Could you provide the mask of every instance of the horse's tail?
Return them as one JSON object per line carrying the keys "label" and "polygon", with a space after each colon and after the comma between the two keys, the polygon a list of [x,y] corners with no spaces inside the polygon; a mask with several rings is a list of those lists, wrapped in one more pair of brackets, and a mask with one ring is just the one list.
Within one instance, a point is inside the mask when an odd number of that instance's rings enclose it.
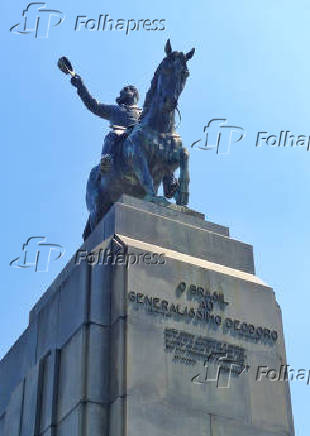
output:
{"label": "horse's tail", "polygon": [[90,211],[94,208],[96,200],[96,194],[97,196],[99,192],[98,189],[99,189],[101,173],[100,172],[100,166],[98,165],[94,167],[93,167],[91,171],[87,182],[86,191],[86,203],[88,211]]}

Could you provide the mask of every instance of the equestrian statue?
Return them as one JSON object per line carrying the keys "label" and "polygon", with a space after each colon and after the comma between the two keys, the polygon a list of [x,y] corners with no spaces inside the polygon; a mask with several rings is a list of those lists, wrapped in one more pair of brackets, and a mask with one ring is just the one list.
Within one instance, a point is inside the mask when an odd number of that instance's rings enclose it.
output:
{"label": "equestrian statue", "polygon": [[[181,137],[176,133],[176,125],[175,116],[178,109],[178,99],[184,88],[189,73],[186,62],[194,56],[195,48],[186,54],[172,50],[170,40],[168,40],[165,47],[166,55],[155,72],[144,102],[142,111],[138,106],[139,93],[133,85],[125,86],[116,100],[116,105],[103,104],[94,99],[88,91],[81,78],[73,69],[71,62],[65,57],[59,58],[58,65],[60,70],[71,76],[71,82],[86,107],[97,116],[110,121],[111,131],[105,138],[102,150],[100,163],[91,170],[86,189],[86,204],[90,215],[82,237],[87,238],[101,219],[122,194],[126,194],[164,205],[170,204],[166,198],[174,198],[177,205],[187,207],[189,199],[189,153],[182,145]],[[157,196],[158,190],[162,183],[164,196]],[[178,167],[180,171],[177,179],[174,174]]]}

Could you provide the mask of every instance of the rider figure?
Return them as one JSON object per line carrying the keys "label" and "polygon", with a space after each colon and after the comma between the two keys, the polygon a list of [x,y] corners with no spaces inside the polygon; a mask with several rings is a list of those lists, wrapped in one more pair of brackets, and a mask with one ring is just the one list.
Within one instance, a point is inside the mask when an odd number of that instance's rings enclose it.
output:
{"label": "rider figure", "polygon": [[102,149],[100,168],[102,173],[107,172],[113,163],[113,159],[117,154],[120,135],[126,133],[127,129],[132,127],[138,123],[141,114],[141,110],[137,105],[139,97],[138,90],[133,85],[126,86],[120,91],[120,95],[116,99],[117,105],[109,105],[100,103],[92,97],[79,75],[76,75],[71,78],[71,84],[77,88],[77,92],[81,99],[89,110],[96,115],[102,118],[110,121],[110,126],[112,130],[106,135]]}

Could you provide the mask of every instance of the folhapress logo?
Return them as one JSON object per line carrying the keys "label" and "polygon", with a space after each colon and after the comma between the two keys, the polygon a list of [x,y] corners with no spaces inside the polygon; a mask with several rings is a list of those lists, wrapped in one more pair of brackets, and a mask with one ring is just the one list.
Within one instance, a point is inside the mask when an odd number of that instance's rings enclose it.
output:
{"label": "folhapress logo", "polygon": [[47,9],[47,4],[43,2],[34,2],[28,4],[27,8],[22,13],[23,18],[23,22],[16,24],[10,28],[10,31],[17,34],[33,34],[35,38],[48,38],[49,32],[51,27],[55,27],[61,24],[64,20],[64,16],[62,12],[58,10]]}
{"label": "folhapress logo", "polygon": [[57,260],[64,256],[65,250],[61,245],[57,244],[46,243],[46,237],[42,236],[34,236],[30,237],[22,247],[22,254],[18,257],[14,259],[10,262],[10,266],[17,268],[33,268],[35,272],[47,272],[49,264],[53,257],[52,252],[54,255],[54,260]]}
{"label": "folhapress logo", "polygon": [[[238,126],[232,125],[227,125],[227,119],[221,118],[217,118],[215,119],[211,119],[208,124],[204,127],[205,141],[203,145],[199,145],[198,148],[205,150],[215,150],[217,154],[227,154],[230,152],[230,148],[231,144],[236,143],[240,141],[245,138],[246,134],[243,128]],[[193,147],[202,141],[202,139],[199,139],[190,146]]]}

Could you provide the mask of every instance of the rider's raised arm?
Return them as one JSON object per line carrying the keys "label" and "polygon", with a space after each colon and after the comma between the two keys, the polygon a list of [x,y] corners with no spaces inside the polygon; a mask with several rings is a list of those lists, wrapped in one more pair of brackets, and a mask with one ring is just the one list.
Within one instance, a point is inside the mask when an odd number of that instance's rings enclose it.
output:
{"label": "rider's raised arm", "polygon": [[109,120],[111,116],[113,105],[109,105],[103,104],[99,102],[93,98],[84,84],[80,76],[77,75],[71,78],[71,84],[77,88],[77,92],[81,99],[85,105],[91,112],[100,117]]}

